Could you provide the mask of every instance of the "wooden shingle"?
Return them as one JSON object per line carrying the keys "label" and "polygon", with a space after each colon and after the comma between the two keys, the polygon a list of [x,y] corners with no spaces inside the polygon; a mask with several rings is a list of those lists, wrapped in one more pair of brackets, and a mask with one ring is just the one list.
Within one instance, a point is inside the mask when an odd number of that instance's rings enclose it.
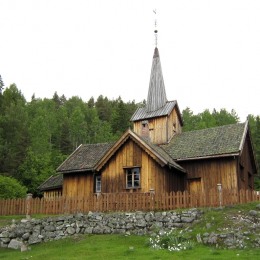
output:
{"label": "wooden shingle", "polygon": [[112,146],[115,143],[100,143],[96,144],[85,144],[80,146],[57,168],[57,172],[63,173],[70,172],[75,172],[93,170],[94,167],[97,163],[106,153]]}
{"label": "wooden shingle", "polygon": [[203,157],[222,156],[234,154],[234,155],[238,155],[240,151],[241,142],[243,141],[243,137],[246,130],[246,123],[237,123],[239,124],[226,125],[218,127],[204,129],[200,130],[185,132],[174,136],[169,144],[160,146],[174,159],[178,160],[197,159]]}
{"label": "wooden shingle", "polygon": [[38,190],[44,191],[53,189],[62,188],[63,182],[63,175],[61,174],[56,174],[51,176],[37,188],[40,189]]}

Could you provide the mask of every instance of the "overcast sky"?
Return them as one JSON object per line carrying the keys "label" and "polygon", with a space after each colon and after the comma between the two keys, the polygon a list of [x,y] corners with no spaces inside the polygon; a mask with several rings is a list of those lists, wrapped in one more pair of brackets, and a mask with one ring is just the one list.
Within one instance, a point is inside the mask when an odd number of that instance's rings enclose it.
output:
{"label": "overcast sky", "polygon": [[29,102],[33,93],[38,98],[51,98],[56,90],[59,96],[63,94],[68,98],[78,96],[87,102],[92,96],[96,99],[101,94],[113,100],[120,96],[125,102],[134,100],[139,102],[147,98],[154,46],[154,16],[153,9],[157,9],[158,37],[158,44],[167,96],[168,100],[177,100],[181,110],[188,107],[196,114],[207,108],[211,110],[225,108],[230,112],[233,108],[243,122],[248,114],[260,115],[260,0],[172,0],[166,1],[128,0],[0,0],[0,72],[6,88],[14,82]]}

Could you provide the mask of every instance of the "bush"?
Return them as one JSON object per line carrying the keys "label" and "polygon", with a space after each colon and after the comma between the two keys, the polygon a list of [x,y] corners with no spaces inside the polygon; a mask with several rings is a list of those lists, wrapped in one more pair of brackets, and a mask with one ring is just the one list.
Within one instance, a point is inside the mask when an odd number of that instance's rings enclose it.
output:
{"label": "bush", "polygon": [[27,188],[21,185],[16,179],[9,177],[4,176],[0,176],[0,199],[15,198],[26,198]]}

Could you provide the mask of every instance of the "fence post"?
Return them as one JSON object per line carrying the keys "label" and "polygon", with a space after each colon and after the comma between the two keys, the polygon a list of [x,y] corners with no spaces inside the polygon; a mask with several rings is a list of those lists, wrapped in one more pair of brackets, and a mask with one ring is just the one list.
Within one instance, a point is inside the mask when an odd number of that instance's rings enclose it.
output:
{"label": "fence post", "polygon": [[151,209],[149,210],[153,211],[154,210],[155,202],[155,190],[154,189],[150,189],[151,203],[151,207],[150,205]]}
{"label": "fence post", "polygon": [[219,183],[218,182],[217,187],[219,194],[219,206],[221,209],[222,205],[222,185],[223,184]]}
{"label": "fence post", "polygon": [[31,218],[31,208],[32,194],[30,193],[28,193],[26,199],[26,219],[30,220]]}

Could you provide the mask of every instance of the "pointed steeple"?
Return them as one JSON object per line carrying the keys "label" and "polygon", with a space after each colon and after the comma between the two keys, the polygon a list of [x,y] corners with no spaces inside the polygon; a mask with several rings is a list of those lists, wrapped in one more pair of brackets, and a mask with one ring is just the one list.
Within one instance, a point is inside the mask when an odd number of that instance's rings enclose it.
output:
{"label": "pointed steeple", "polygon": [[150,112],[155,111],[166,105],[167,100],[166,93],[164,83],[161,66],[160,58],[158,48],[156,47],[154,51],[152,66],[150,78],[149,88],[148,92],[147,103],[147,112]]}

